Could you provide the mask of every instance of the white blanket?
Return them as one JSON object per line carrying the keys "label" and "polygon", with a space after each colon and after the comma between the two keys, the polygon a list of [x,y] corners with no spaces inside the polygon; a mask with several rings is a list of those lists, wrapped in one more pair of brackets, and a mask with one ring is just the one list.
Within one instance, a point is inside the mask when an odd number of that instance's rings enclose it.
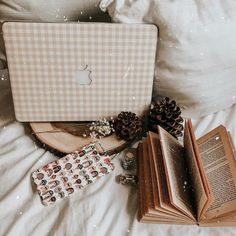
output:
{"label": "white blanket", "polygon": [[[11,105],[8,94],[3,92],[4,86],[0,86],[0,109],[1,113],[0,146],[0,235],[21,236],[48,235],[91,236],[116,235],[114,236],[132,235],[136,236],[155,235],[161,236],[168,235],[212,235],[217,236],[228,235],[236,235],[236,228],[231,227],[227,228],[201,228],[197,226],[185,226],[142,224],[137,221],[137,190],[133,187],[128,187],[115,183],[115,176],[124,172],[120,166],[119,161],[121,154],[114,159],[116,168],[114,173],[99,180],[85,189],[51,206],[45,207],[41,204],[40,200],[34,185],[31,180],[31,173],[38,168],[56,159],[57,158],[43,149],[36,146],[29,131],[21,123],[14,121],[9,123],[9,117],[12,121],[12,112]],[[197,136],[205,133],[220,124],[224,124],[232,133],[233,140],[236,140],[236,127],[235,122],[236,106],[230,107],[230,109],[193,121]]]}

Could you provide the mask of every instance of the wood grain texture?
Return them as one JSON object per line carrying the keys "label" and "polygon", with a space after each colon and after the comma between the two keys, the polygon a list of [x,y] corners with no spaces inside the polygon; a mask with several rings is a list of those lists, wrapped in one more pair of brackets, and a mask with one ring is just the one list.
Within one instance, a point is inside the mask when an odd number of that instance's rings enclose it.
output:
{"label": "wood grain texture", "polygon": [[[60,125],[54,123],[38,122],[31,122],[29,124],[32,130],[32,132],[39,141],[44,144],[47,145],[52,152],[58,152],[62,154],[67,154],[80,149],[84,146],[88,144],[92,141],[90,137],[85,138],[81,135],[75,135],[70,132],[75,128],[70,129],[69,131],[62,128],[64,126],[60,124]],[[114,134],[111,135],[103,138],[102,137],[101,142],[105,150],[111,155],[121,151],[129,145],[131,144],[131,142],[127,142],[119,138]],[[82,132],[78,131],[77,134],[82,134]],[[66,123],[66,127],[68,127],[69,123]],[[75,123],[72,123],[72,127],[73,125]]]}

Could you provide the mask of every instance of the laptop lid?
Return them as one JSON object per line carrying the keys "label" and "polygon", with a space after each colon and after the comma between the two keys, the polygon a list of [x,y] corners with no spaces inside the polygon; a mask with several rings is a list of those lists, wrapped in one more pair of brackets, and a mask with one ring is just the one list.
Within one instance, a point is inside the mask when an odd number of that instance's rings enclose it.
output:
{"label": "laptop lid", "polygon": [[6,50],[16,118],[20,121],[87,121],[96,120],[102,117],[116,116],[120,111],[131,111],[142,116],[148,109],[151,101],[156,47],[157,41],[157,29],[154,25],[144,24],[119,24],[97,23],[43,23],[21,22],[4,22],[3,27],[3,33]]}

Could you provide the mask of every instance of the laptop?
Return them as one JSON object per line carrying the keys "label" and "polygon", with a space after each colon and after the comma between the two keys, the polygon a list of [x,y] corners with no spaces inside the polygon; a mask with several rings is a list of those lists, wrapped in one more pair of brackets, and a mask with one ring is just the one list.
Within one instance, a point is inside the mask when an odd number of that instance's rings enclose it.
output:
{"label": "laptop", "polygon": [[16,117],[18,121],[27,122],[72,121],[91,121],[106,117],[116,116],[122,111],[131,111],[141,116],[149,109],[152,93],[157,36],[157,27],[150,24],[126,24],[104,23],[43,23],[21,22],[4,22],[3,27],[3,33],[6,51],[15,112]]}

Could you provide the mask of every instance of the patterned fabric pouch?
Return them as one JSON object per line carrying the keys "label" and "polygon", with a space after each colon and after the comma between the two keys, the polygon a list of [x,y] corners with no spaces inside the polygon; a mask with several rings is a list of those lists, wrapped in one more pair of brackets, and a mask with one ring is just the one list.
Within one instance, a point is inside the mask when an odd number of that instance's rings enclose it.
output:
{"label": "patterned fabric pouch", "polygon": [[100,153],[101,146],[97,143],[91,143],[91,144],[84,146],[80,151],[76,151],[67,155],[64,157],[51,163],[46,165],[32,173],[33,180],[37,186],[37,190],[41,199],[43,205],[48,205],[52,204],[62,198],[64,198],[78,190],[82,189],[88,185],[94,182],[101,177],[108,174],[114,170],[114,165],[111,163],[110,156],[104,152]]}

